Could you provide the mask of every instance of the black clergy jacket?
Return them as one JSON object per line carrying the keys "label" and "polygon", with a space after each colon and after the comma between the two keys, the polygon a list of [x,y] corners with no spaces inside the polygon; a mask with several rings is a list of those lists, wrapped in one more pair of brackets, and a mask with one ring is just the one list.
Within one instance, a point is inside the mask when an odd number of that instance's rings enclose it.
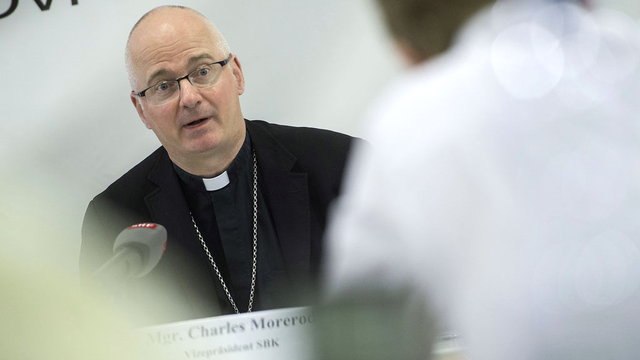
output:
{"label": "black clergy jacket", "polygon": [[[110,294],[135,325],[148,325],[221,315],[216,291],[221,291],[219,281],[201,246],[192,224],[187,203],[171,161],[165,149],[161,147],[112,184],[89,203],[82,227],[82,241],[80,257],[80,274],[86,281],[97,268],[111,257],[114,240],[121,231],[134,224],[148,222],[160,223],[168,230],[168,240],[166,249],[158,265],[147,276],[132,279]],[[245,120],[246,125],[258,162],[258,185],[270,211],[285,264],[291,280],[292,288],[277,307],[309,305],[314,293],[322,254],[322,240],[327,218],[327,211],[332,200],[338,196],[348,153],[354,138],[326,130],[278,125],[260,121]],[[246,309],[246,304],[241,304],[240,310]]]}

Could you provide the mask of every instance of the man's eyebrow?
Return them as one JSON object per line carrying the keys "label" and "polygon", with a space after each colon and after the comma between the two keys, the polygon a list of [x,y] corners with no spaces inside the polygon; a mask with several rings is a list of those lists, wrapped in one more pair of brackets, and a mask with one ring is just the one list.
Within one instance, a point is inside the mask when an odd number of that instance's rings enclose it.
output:
{"label": "man's eyebrow", "polygon": [[[168,77],[171,72],[164,68],[156,70],[148,79],[147,84],[149,86],[153,85],[156,78],[161,77]],[[188,68],[192,66],[203,59],[208,59],[214,61],[214,57],[209,54],[205,53],[200,55],[189,58],[187,65]]]}
{"label": "man's eyebrow", "polygon": [[163,68],[156,71],[149,77],[147,82],[147,86],[151,86],[155,84],[155,79],[159,77],[167,77],[170,72],[166,69]]}
{"label": "man's eyebrow", "polygon": [[191,66],[196,63],[203,59],[208,59],[214,61],[214,57],[207,53],[199,55],[191,57],[188,62],[188,66]]}

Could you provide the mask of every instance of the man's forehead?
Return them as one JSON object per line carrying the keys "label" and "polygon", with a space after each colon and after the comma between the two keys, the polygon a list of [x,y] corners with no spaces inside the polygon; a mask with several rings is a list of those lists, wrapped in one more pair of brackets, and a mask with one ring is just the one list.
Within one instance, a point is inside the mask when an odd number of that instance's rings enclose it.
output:
{"label": "man's forehead", "polygon": [[152,67],[159,62],[169,62],[186,68],[203,59],[211,59],[211,61],[218,61],[217,57],[226,56],[226,54],[217,54],[219,51],[215,34],[204,24],[165,22],[142,24],[132,36],[128,45],[132,60],[137,66]]}
{"label": "man's forehead", "polygon": [[227,54],[218,54],[220,50],[217,45],[216,41],[209,36],[185,36],[181,34],[173,34],[175,35],[160,37],[150,37],[142,38],[130,44],[131,55],[137,63],[152,63],[168,61],[174,63],[179,62],[185,65],[205,57],[216,58]]}

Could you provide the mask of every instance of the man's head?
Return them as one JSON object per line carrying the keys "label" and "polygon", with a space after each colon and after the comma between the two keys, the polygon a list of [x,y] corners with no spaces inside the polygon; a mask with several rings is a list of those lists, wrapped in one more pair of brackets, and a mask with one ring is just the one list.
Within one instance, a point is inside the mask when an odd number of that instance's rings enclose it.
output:
{"label": "man's head", "polygon": [[[138,21],[130,33],[126,49],[126,62],[132,89],[131,99],[143,123],[154,132],[169,154],[172,160],[186,170],[198,175],[211,176],[224,170],[236,154],[242,144],[245,134],[245,127],[238,96],[244,92],[244,79],[240,63],[236,56],[230,53],[227,43],[214,25],[201,14],[189,8],[174,6],[165,6],[151,10]],[[177,91],[172,97],[160,95],[168,89]],[[188,76],[177,83],[171,81]],[[228,63],[219,63],[228,58]]]}
{"label": "man's head", "polygon": [[461,26],[476,12],[486,5],[494,2],[494,0],[377,0],[381,8],[389,30],[403,52],[410,61],[415,63],[420,62],[447,49],[450,45],[455,35]]}

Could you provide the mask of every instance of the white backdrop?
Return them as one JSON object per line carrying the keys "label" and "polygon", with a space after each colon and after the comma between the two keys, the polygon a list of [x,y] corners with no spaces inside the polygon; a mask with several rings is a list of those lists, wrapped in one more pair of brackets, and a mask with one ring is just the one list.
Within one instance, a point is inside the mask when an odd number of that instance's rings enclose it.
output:
{"label": "white backdrop", "polygon": [[[14,12],[0,20],[0,243],[3,255],[35,268],[44,260],[54,261],[70,272],[77,271],[81,224],[85,208],[89,200],[160,144],[152,133],[143,126],[129,100],[129,87],[123,62],[123,52],[129,30],[141,15],[152,8],[170,2],[149,0],[125,1],[78,0],[77,6],[69,0],[51,0],[50,9],[43,12],[34,0],[20,0]],[[194,0],[172,2],[197,9],[218,25],[242,63],[246,81],[246,90],[241,100],[245,117],[287,124],[327,128],[359,136],[359,115],[373,96],[401,68],[371,0]],[[7,13],[12,0],[0,0],[0,14]]]}

